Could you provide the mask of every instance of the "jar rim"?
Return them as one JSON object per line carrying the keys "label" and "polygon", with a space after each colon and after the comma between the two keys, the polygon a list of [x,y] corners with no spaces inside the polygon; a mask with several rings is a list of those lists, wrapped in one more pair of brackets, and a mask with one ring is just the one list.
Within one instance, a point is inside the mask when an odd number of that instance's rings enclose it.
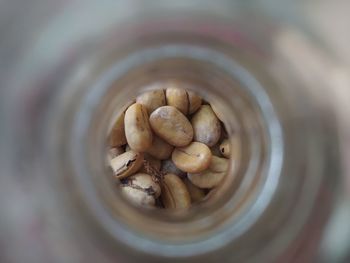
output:
{"label": "jar rim", "polygon": [[[268,98],[260,84],[242,67],[234,61],[218,51],[208,48],[182,44],[173,44],[147,48],[131,54],[111,67],[102,77],[87,96],[80,115],[76,120],[72,143],[72,158],[80,158],[72,163],[77,164],[88,164],[82,158],[88,149],[82,147],[83,133],[88,130],[91,123],[89,117],[94,116],[94,107],[101,97],[105,95],[115,81],[139,66],[166,59],[182,58],[213,65],[219,69],[224,69],[225,73],[239,82],[248,94],[254,98],[266,125],[269,142],[269,154],[263,168],[263,173],[268,175],[260,190],[259,196],[241,216],[235,219],[234,224],[228,224],[219,231],[214,231],[204,239],[198,239],[194,242],[164,242],[164,237],[158,241],[154,238],[144,238],[144,233],[140,236],[136,232],[126,228],[121,224],[116,224],[115,220],[101,205],[95,191],[95,186],[93,182],[87,182],[86,176],[89,172],[84,165],[77,166],[77,177],[86,194],[87,202],[95,215],[108,232],[126,244],[142,251],[149,253],[161,254],[169,256],[190,256],[210,252],[226,245],[241,235],[255,223],[268,205],[276,189],[282,165],[283,151],[282,134],[278,119]],[[126,97],[130,97],[132,89],[130,89]],[[102,150],[105,147],[96,147]],[[101,172],[102,168],[97,170]]]}

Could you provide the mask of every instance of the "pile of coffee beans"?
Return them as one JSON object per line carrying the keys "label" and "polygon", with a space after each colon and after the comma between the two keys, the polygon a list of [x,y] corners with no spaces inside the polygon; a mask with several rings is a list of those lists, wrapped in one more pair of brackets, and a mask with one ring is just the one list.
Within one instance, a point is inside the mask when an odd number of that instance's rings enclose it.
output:
{"label": "pile of coffee beans", "polygon": [[189,208],[193,203],[203,202],[210,190],[220,185],[227,173],[229,166],[229,159],[233,153],[224,125],[211,105],[195,93],[186,88],[188,84],[172,80],[154,84],[155,89],[144,93],[137,97],[127,109],[119,115],[110,132],[108,139],[109,150],[108,157],[109,164],[113,171],[114,177],[119,180],[118,186],[125,197],[135,204],[146,207],[173,208]]}

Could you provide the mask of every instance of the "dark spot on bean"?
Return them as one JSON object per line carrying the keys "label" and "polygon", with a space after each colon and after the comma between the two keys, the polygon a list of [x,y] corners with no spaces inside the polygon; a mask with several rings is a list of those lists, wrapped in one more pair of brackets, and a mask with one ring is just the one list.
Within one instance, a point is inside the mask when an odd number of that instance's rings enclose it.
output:
{"label": "dark spot on bean", "polygon": [[132,163],[136,161],[136,159],[131,159],[133,160],[128,160],[126,164],[126,167],[129,167]]}
{"label": "dark spot on bean", "polygon": [[154,188],[150,186],[150,187],[144,189],[147,194],[150,195],[155,195],[156,193],[154,189],[152,189]]}

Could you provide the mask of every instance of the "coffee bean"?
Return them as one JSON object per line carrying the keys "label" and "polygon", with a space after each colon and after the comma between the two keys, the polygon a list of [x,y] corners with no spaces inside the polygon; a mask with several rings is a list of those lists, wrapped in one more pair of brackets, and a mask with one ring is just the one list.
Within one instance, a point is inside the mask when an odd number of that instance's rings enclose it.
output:
{"label": "coffee bean", "polygon": [[161,198],[165,208],[176,209],[186,209],[190,207],[191,203],[191,198],[186,186],[182,180],[176,175],[172,174],[165,174],[161,184],[162,190]]}
{"label": "coffee bean", "polygon": [[209,147],[202,143],[196,142],[192,142],[191,144],[185,147],[179,147],[174,150],[172,154],[172,160],[174,163],[180,170],[191,173],[198,173],[207,169],[210,164],[212,155]]}
{"label": "coffee bean", "polygon": [[202,101],[201,97],[200,97],[193,92],[191,91],[187,91],[188,94],[189,106],[188,114],[192,114],[196,112],[200,107],[202,103]]}
{"label": "coffee bean", "polygon": [[170,144],[179,147],[188,145],[192,141],[193,137],[193,129],[190,122],[188,120],[181,112],[174,107],[170,106],[162,106],[153,112],[150,117],[150,123],[153,130],[156,134]]}
{"label": "coffee bean", "polygon": [[194,141],[202,142],[210,147],[216,144],[220,138],[221,132],[221,125],[219,120],[209,105],[202,105],[198,111],[194,115],[191,121],[193,127],[194,135]]}
{"label": "coffee bean", "polygon": [[222,181],[226,175],[229,167],[229,162],[226,158],[222,158],[214,156],[212,156],[212,160],[208,169],[200,173],[192,174],[188,174],[188,178],[192,183],[198,187],[203,188],[212,188],[218,186]]}
{"label": "coffee bean", "polygon": [[153,135],[152,131],[149,124],[149,119],[146,108],[142,104],[135,103],[128,108],[125,114],[125,131],[128,144],[132,150],[140,152],[144,152],[152,145]]}
{"label": "coffee bean", "polygon": [[204,190],[198,187],[191,183],[191,181],[187,178],[186,178],[183,180],[188,190],[191,197],[191,199],[192,203],[196,203],[202,201],[205,197],[206,195]]}
{"label": "coffee bean", "polygon": [[153,181],[152,176],[143,173],[139,173],[130,177],[121,185],[122,193],[132,202],[137,205],[144,206],[155,206],[155,200],[160,196],[161,192],[161,188],[157,183]]}
{"label": "coffee bean", "polygon": [[130,176],[138,171],[141,167],[143,165],[143,161],[144,157],[142,153],[135,152],[133,151],[128,151],[112,159],[110,164],[112,168],[115,177],[119,179],[122,179],[127,177]]}
{"label": "coffee bean", "polygon": [[147,92],[144,93],[140,95],[136,98],[136,102],[143,105],[147,110],[148,114],[150,114],[156,109],[162,106],[166,106],[165,93],[162,89],[160,90],[154,90]]}
{"label": "coffee bean", "polygon": [[167,104],[176,108],[180,111],[185,115],[187,115],[189,110],[189,99],[186,90],[182,88],[172,87],[166,89],[166,96]]}

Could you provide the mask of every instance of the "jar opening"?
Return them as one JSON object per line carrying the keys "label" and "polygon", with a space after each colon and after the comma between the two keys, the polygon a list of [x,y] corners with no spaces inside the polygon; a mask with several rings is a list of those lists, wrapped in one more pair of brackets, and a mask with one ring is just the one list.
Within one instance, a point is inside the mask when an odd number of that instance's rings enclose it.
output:
{"label": "jar opening", "polygon": [[[103,223],[110,233],[118,233],[116,238],[121,238],[121,230],[127,243],[127,237],[140,238],[144,241],[159,244],[156,240],[160,240],[183,246],[191,244],[198,245],[222,234],[229,234],[224,229],[234,226],[231,230],[236,232],[230,238],[240,233],[257,219],[263,207],[267,205],[274,190],[271,184],[266,190],[266,184],[271,175],[269,172],[271,159],[271,134],[260,103],[250,88],[246,76],[240,76],[243,69],[234,64],[233,70],[220,64],[233,62],[215,51],[200,48],[183,46],[168,47],[145,50],[143,54],[133,54],[108,69],[93,89],[101,96],[91,95],[87,105],[92,114],[90,119],[85,119],[87,126],[87,146],[84,153],[87,157],[88,175],[82,175],[81,180],[91,180],[90,190],[87,194],[88,198],[93,198],[98,213],[104,213],[107,219]],[[116,189],[116,185],[112,178],[112,171],[106,165],[106,141],[113,119],[127,107],[130,102],[156,81],[166,81],[170,79],[189,83],[189,89],[216,107],[217,112],[225,126],[231,145],[233,136],[239,134],[240,154],[239,158],[231,158],[228,172],[222,184],[212,193],[207,201],[186,210],[144,209],[129,203]],[[264,203],[254,208],[263,194],[265,198]],[[101,215],[95,214],[100,221]],[[221,63],[217,58],[225,59]]]}

